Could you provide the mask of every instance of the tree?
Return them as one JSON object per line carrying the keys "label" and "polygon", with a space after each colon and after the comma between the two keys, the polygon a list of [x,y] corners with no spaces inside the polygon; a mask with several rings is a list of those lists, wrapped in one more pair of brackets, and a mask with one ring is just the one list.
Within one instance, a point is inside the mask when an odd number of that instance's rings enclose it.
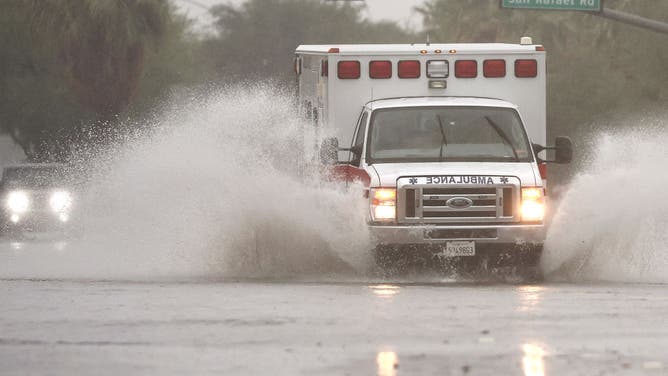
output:
{"label": "tree", "polygon": [[241,79],[252,78],[264,80],[276,79],[282,82],[289,82],[293,79],[292,60],[296,47],[300,44],[378,43],[382,42],[397,43],[410,41],[410,36],[394,23],[388,22],[375,23],[362,18],[360,7],[347,4],[338,4],[308,0],[249,0],[240,6],[220,5],[213,8],[211,12],[215,19],[215,26],[219,34],[207,41],[207,48],[211,53],[211,58],[221,77]]}
{"label": "tree", "polygon": [[32,16],[26,2],[19,0],[0,1],[0,43],[3,47],[0,51],[0,121],[0,129],[9,133],[17,144],[21,146],[30,159],[41,158],[43,149],[53,149],[53,147],[44,147],[48,140],[47,134],[52,134],[64,122],[81,121],[90,116],[68,92],[66,85],[55,75],[51,57],[40,47],[40,41],[31,31]]}
{"label": "tree", "polygon": [[118,128],[120,117],[133,111],[137,116],[146,111],[174,85],[194,82],[198,66],[194,61],[200,44],[188,31],[190,22],[165,0],[133,0],[113,1],[81,0],[5,0],[0,2],[0,69],[0,129],[9,133],[32,160],[63,159],[73,144],[94,142],[96,136]]}
{"label": "tree", "polygon": [[53,47],[70,87],[81,103],[94,111],[101,120],[110,121],[125,110],[136,93],[143,67],[146,44],[160,42],[165,33],[169,12],[167,0],[134,0],[112,1],[86,0],[33,0],[30,4],[33,17],[33,26],[44,36],[54,36]]}
{"label": "tree", "polygon": [[130,116],[140,118],[151,112],[163,101],[169,96],[184,88],[188,88],[210,82],[213,75],[213,69],[210,61],[205,58],[203,44],[201,37],[193,32],[193,21],[171,9],[171,14],[165,26],[165,32],[158,48],[152,48],[146,49],[142,73],[136,95],[129,107]]}
{"label": "tree", "polygon": [[[499,42],[518,43],[520,36],[533,36],[535,43],[542,43],[548,49],[548,121],[552,133],[578,134],[580,126],[603,114],[615,111],[637,111],[645,106],[665,102],[668,97],[668,72],[665,68],[668,58],[668,51],[658,46],[665,46],[668,41],[666,36],[580,12],[535,11],[500,9],[496,0],[481,4],[480,0],[429,0],[417,10],[423,15],[425,33],[429,33],[433,40],[452,42]],[[640,2],[632,0],[607,0],[606,7],[652,16],[657,19],[668,19],[668,2]]]}

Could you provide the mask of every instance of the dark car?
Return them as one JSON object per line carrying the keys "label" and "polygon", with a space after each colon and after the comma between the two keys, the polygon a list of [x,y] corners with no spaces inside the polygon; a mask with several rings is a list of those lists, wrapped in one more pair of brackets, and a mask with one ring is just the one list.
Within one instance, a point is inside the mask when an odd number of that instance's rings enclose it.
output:
{"label": "dark car", "polygon": [[0,197],[2,204],[2,229],[5,234],[20,235],[26,232],[67,231],[72,228],[71,224],[76,207],[76,184],[71,170],[67,165],[57,164],[23,164],[4,167],[0,187]]}

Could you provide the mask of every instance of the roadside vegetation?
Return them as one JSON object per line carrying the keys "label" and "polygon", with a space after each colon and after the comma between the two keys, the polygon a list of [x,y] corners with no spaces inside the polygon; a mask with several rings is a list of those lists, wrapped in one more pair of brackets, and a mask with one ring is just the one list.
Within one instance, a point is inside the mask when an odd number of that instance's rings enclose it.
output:
{"label": "roadside vegetation", "polygon": [[[251,80],[269,81],[284,85],[293,85],[292,61],[293,51],[298,44],[341,43],[406,43],[427,41],[427,34],[432,42],[518,42],[521,36],[531,36],[548,50],[548,124],[552,134],[578,135],[584,125],[613,112],[635,111],[664,106],[668,100],[668,36],[576,12],[513,11],[499,9],[497,0],[426,0],[417,10],[423,20],[423,31],[407,30],[392,22],[372,22],[364,18],[361,8],[354,3],[311,0],[250,0],[239,6],[220,4],[209,10],[214,18],[213,33],[195,34],[192,23],[168,0],[99,1],[95,0],[2,0],[0,7],[0,130],[10,134],[32,160],[65,159],[73,148],[105,140],[123,132],[155,109],[161,102],[185,88]],[[668,22],[668,3],[631,0],[607,0],[605,6]]]}

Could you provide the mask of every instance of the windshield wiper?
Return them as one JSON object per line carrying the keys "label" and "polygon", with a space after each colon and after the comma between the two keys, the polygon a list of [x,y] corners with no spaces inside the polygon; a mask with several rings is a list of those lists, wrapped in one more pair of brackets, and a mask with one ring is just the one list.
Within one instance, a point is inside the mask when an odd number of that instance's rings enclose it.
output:
{"label": "windshield wiper", "polygon": [[443,155],[444,147],[447,146],[447,140],[444,129],[442,120],[439,113],[438,115],[437,113],[436,117],[438,121],[439,125],[440,132],[442,136],[442,141],[440,146],[439,155],[439,162],[443,162]]}
{"label": "windshield wiper", "polygon": [[493,121],[488,117],[490,116],[484,116],[484,117],[489,124],[502,139],[507,146],[509,146],[513,153],[515,160],[515,161],[519,161],[519,158],[517,152],[514,147],[512,143],[504,131]]}

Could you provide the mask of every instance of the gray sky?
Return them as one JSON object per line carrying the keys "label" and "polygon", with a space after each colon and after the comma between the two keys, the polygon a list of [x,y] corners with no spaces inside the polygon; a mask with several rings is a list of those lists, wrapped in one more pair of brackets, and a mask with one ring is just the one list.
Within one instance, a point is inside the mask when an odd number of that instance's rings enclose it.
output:
{"label": "gray sky", "polygon": [[[376,21],[385,19],[390,20],[397,21],[403,26],[409,26],[415,28],[420,28],[422,19],[417,13],[412,10],[413,7],[422,4],[425,0],[365,0],[368,9],[366,16],[372,20]],[[174,0],[175,3],[189,14],[193,18],[197,19],[203,26],[211,21],[204,8],[217,4],[230,2],[236,4],[241,4],[245,0]],[[312,0],[315,1],[323,1],[321,0]]]}

